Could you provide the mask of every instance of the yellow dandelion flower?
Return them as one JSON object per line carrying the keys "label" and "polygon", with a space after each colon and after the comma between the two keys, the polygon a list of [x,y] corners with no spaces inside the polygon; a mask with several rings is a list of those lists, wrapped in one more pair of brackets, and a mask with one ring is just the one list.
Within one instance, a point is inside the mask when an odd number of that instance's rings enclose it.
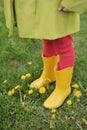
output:
{"label": "yellow dandelion flower", "polygon": [[55,113],[56,111],[56,109],[52,109],[52,113]]}
{"label": "yellow dandelion flower", "polygon": [[27,96],[26,95],[25,93],[23,96],[24,101],[25,100]]}
{"label": "yellow dandelion flower", "polygon": [[10,89],[8,92],[9,97],[10,96],[12,95],[12,91]]}
{"label": "yellow dandelion flower", "polygon": [[33,90],[32,89],[28,91],[28,93],[29,95],[33,93]]}
{"label": "yellow dandelion flower", "polygon": [[78,98],[82,96],[82,95],[81,91],[77,90],[74,91],[74,96],[76,96]]}
{"label": "yellow dandelion flower", "polygon": [[20,85],[16,85],[14,89],[16,90],[20,88]]}
{"label": "yellow dandelion flower", "polygon": [[27,79],[26,78],[26,75],[22,75],[21,78],[23,80]]}
{"label": "yellow dandelion flower", "polygon": [[68,105],[71,105],[72,103],[71,99],[70,101],[69,99],[67,102]]}
{"label": "yellow dandelion flower", "polygon": [[26,63],[30,65],[33,63],[30,61],[28,62]]}
{"label": "yellow dandelion flower", "polygon": [[87,121],[84,117],[82,120],[85,125],[87,125]]}
{"label": "yellow dandelion flower", "polygon": [[10,90],[9,89],[8,94],[9,96],[13,95],[15,91],[14,90],[14,89]]}
{"label": "yellow dandelion flower", "polygon": [[25,76],[28,78],[31,76],[30,72],[29,74],[28,72]]}
{"label": "yellow dandelion flower", "polygon": [[54,127],[51,123],[50,125],[50,129],[54,129]]}
{"label": "yellow dandelion flower", "polygon": [[6,81],[5,79],[3,83],[7,83],[7,79]]}
{"label": "yellow dandelion flower", "polygon": [[14,87],[11,91],[13,95],[15,92]]}
{"label": "yellow dandelion flower", "polygon": [[46,88],[45,87],[41,87],[40,89],[39,87],[39,92],[40,94],[44,94],[46,92]]}
{"label": "yellow dandelion flower", "polygon": [[79,88],[79,85],[76,83],[71,86],[74,88]]}
{"label": "yellow dandelion flower", "polygon": [[56,119],[56,115],[54,114],[52,114],[51,119],[55,120]]}

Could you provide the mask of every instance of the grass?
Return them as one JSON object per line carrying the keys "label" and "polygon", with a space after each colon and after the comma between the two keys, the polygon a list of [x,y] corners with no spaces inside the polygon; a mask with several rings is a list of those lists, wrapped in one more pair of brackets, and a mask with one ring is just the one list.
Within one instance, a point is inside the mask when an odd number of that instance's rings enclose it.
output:
{"label": "grass", "polygon": [[[23,39],[18,37],[17,31],[15,28],[15,33],[13,37],[8,38],[8,31],[5,26],[5,24],[4,15],[2,11],[0,14],[0,130],[49,130],[49,128],[51,124],[54,126],[53,130],[87,130],[87,121],[86,123],[87,117],[87,66],[87,15],[85,12],[81,17],[81,31],[75,34],[74,35],[74,46],[76,54],[76,59],[72,84],[77,83],[80,87],[76,90],[79,90],[82,94],[78,102],[77,98],[73,95],[74,88],[72,88],[72,92],[71,94],[60,108],[58,108],[55,114],[56,115],[56,119],[51,119],[52,114],[51,110],[45,109],[42,105],[44,101],[52,91],[55,85],[51,85],[50,89],[48,89],[49,87],[48,85],[47,90],[45,94],[40,94],[36,89],[31,96],[28,94],[29,88],[29,84],[35,79],[39,77],[42,71],[41,49],[41,43],[39,40],[29,39]],[[8,96],[8,91],[15,87],[16,85],[20,85],[21,86],[20,90],[16,90],[16,91],[12,96]],[[31,77],[26,79],[25,81],[21,80],[21,76],[28,73],[32,74],[31,75]],[[67,102],[69,100],[73,101],[71,105],[68,105]],[[23,98],[25,94],[27,95],[26,99]],[[31,62],[33,63],[30,65],[26,63]],[[4,80],[7,80],[7,82],[3,83]]]}

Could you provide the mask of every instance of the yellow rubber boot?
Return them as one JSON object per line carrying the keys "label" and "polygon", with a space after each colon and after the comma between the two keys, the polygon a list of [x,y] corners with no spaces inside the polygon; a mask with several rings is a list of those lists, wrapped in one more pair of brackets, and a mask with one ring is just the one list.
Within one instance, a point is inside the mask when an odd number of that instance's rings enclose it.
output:
{"label": "yellow rubber boot", "polygon": [[53,92],[52,93],[47,99],[44,103],[44,107],[51,109],[54,108],[60,107],[68,96],[70,94],[71,90],[70,85],[72,77],[73,69],[73,67],[68,67],[70,68],[66,68],[64,69],[59,71],[55,71],[56,81],[56,86]]}
{"label": "yellow rubber boot", "polygon": [[54,56],[50,57],[45,57],[41,58],[43,59],[43,71],[40,77],[40,78],[37,79],[30,84],[30,87],[33,88],[39,89],[40,87],[44,86],[44,87],[48,84],[54,81],[55,81],[55,73],[54,68],[58,61],[59,56],[58,58],[58,56]]}

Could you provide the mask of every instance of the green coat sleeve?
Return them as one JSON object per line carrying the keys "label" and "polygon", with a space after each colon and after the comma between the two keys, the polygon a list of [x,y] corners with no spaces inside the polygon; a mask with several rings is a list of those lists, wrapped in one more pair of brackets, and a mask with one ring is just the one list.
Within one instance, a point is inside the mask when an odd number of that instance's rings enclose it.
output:
{"label": "green coat sleeve", "polygon": [[76,12],[77,13],[82,13],[86,11],[87,9],[87,0],[62,0],[62,3],[61,4],[65,7],[72,11]]}
{"label": "green coat sleeve", "polygon": [[14,19],[13,8],[13,0],[4,0],[4,11],[6,23],[7,28],[9,29],[9,37],[13,32]]}

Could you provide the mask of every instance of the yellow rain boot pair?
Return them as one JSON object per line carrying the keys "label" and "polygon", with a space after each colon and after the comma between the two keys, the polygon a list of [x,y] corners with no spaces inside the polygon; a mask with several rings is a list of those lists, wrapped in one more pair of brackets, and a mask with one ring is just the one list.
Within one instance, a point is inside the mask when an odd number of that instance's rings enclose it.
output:
{"label": "yellow rain boot pair", "polygon": [[62,70],[58,71],[55,71],[56,81],[56,86],[53,92],[52,93],[47,99],[44,103],[44,107],[51,109],[54,108],[60,107],[68,96],[70,94],[71,90],[70,85],[72,77],[73,69],[73,67],[69,67]]}
{"label": "yellow rain boot pair", "polygon": [[54,68],[57,63],[59,59],[58,58],[60,57],[56,56],[51,56],[53,57],[42,57],[43,61],[43,71],[40,77],[40,78],[37,79],[30,84],[30,87],[33,88],[39,89],[40,87],[44,86],[44,87],[48,84],[53,82],[54,80],[55,82],[55,73]]}

